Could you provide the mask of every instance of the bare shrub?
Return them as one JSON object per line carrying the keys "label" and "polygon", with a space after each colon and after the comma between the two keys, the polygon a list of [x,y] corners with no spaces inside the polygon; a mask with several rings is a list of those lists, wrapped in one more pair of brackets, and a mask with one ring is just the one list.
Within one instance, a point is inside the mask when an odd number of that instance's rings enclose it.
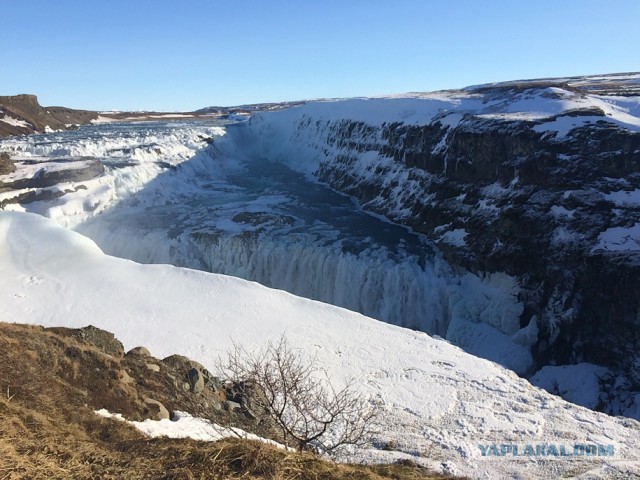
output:
{"label": "bare shrub", "polygon": [[276,343],[270,342],[259,351],[249,351],[236,343],[220,366],[223,378],[235,397],[254,412],[261,411],[270,417],[280,430],[285,443],[296,446],[299,451],[307,450],[333,455],[347,445],[361,445],[369,441],[375,420],[375,409],[361,399],[351,380],[343,388],[336,390],[324,370],[318,366],[317,358],[309,358],[291,347],[285,338],[281,337]]}

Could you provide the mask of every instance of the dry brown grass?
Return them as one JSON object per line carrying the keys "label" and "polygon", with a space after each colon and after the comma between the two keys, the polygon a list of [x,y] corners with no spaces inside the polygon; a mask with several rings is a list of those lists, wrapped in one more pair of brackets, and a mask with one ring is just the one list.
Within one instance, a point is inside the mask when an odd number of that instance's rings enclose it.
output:
{"label": "dry brown grass", "polygon": [[[96,395],[90,382],[105,378],[105,372],[95,372],[97,366],[71,362],[63,354],[71,346],[80,346],[71,338],[65,338],[40,328],[0,323],[0,480],[31,479],[212,479],[234,478],[255,479],[379,479],[384,478],[409,479],[440,478],[415,465],[358,466],[337,464],[321,460],[312,454],[288,452],[260,442],[232,439],[216,442],[170,439],[148,439],[131,425],[94,415]],[[105,357],[106,364],[116,365],[119,360]],[[106,394],[106,389],[99,387],[101,393]],[[100,377],[91,376],[92,370]]]}

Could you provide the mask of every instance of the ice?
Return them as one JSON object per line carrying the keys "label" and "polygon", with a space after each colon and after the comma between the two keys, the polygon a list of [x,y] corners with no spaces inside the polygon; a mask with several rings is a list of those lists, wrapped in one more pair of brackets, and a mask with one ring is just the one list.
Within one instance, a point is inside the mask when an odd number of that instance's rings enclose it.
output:
{"label": "ice", "polygon": [[[453,271],[433,247],[401,227],[357,211],[349,200],[300,177],[280,163],[269,163],[253,152],[274,156],[273,148],[260,150],[250,131],[232,126],[226,134],[220,127],[182,125],[160,130],[138,125],[127,128],[114,126],[100,134],[78,132],[68,136],[27,137],[6,142],[16,153],[19,168],[15,175],[31,176],[35,167],[21,164],[21,159],[41,162],[50,169],[56,168],[56,157],[94,155],[109,162],[105,176],[82,183],[83,189],[66,194],[57,201],[22,205],[8,205],[6,209],[39,213],[94,239],[107,253],[145,263],[165,263],[231,275],[346,308],[392,323],[441,336],[471,348],[475,343],[473,328],[451,328],[464,322],[487,322],[486,334],[507,343],[494,351],[473,349],[524,374],[532,362],[530,346],[513,342],[522,309],[514,282],[496,283],[494,277],[462,276]],[[391,169],[386,182],[397,181],[399,190],[411,186],[405,171],[399,168],[395,175]],[[274,220],[256,224],[232,220],[253,212]],[[463,247],[465,232],[461,229],[444,234],[456,246]],[[362,169],[379,157],[374,153],[361,155]],[[312,199],[288,189],[294,183],[304,192],[312,191]],[[215,136],[213,145],[203,144],[201,137]],[[74,185],[60,184],[56,189],[73,190]],[[264,192],[251,193],[264,182]],[[168,172],[161,162],[177,167]],[[334,215],[345,219],[335,224]],[[310,205],[307,210],[300,210],[302,204]],[[324,217],[318,216],[318,211],[327,211]]]}
{"label": "ice", "polygon": [[[488,323],[496,333],[506,332],[501,338],[511,344],[509,337],[517,332],[522,308],[517,299],[518,287],[510,277],[497,275],[482,278],[469,274],[461,280],[438,255],[419,265],[416,259],[408,256],[400,261],[391,260],[385,251],[364,250],[356,254],[343,251],[338,241],[334,246],[325,246],[310,234],[271,234],[254,241],[243,234],[252,230],[237,231],[241,226],[233,222],[215,222],[217,233],[210,238],[183,234],[169,239],[165,228],[137,233],[123,215],[114,215],[107,224],[103,218],[79,228],[113,254],[145,263],[172,263],[240,277],[302,296],[345,307],[388,322],[440,335],[456,342],[463,340],[462,331],[454,332],[449,324],[458,317],[468,321]],[[522,373],[528,369],[532,360],[527,346],[518,345],[508,347],[521,352],[516,363],[509,351],[494,351],[489,358],[503,363]]]}
{"label": "ice", "polygon": [[[219,137],[225,133],[221,127],[206,122],[200,125],[173,123],[165,125],[139,126],[134,129],[125,124],[82,127],[76,131],[2,139],[3,149],[11,154],[17,168],[15,173],[3,176],[3,182],[33,177],[41,168],[50,171],[76,168],[87,162],[87,157],[103,161],[108,169],[105,176],[76,184],[60,184],[51,190],[72,190],[80,184],[83,189],[73,193],[68,193],[58,201],[31,205],[29,209],[59,221],[62,225],[72,228],[109,209],[140,191],[148,184],[170,168],[175,168],[188,161],[192,163],[184,169],[196,176],[198,176],[198,162],[204,159],[198,156],[206,145],[203,139]],[[21,194],[26,190],[14,190],[0,193],[0,201]],[[9,204],[6,209],[25,210],[21,205]],[[188,182],[180,191],[189,191]],[[210,163],[210,157],[205,155],[205,160]]]}
{"label": "ice", "polygon": [[[181,125],[171,131],[138,130],[133,136],[109,130],[117,125],[103,125],[99,136],[66,141],[62,133],[4,141],[17,159],[91,155],[109,162],[106,176],[82,184],[87,190],[66,194],[60,201],[8,208],[37,212],[93,237],[105,251],[142,262],[167,263],[229,274],[341,306],[393,323],[438,335],[478,355],[497,361],[523,375],[533,364],[531,349],[537,335],[536,319],[523,319],[518,288],[513,278],[470,275],[450,268],[436,252],[433,256],[398,255],[398,250],[359,245],[350,249],[347,241],[317,223],[304,223],[299,216],[287,227],[237,222],[232,219],[243,211],[285,217],[285,207],[295,202],[280,192],[257,200],[244,198],[230,178],[247,173],[250,160],[279,163],[315,182],[321,169],[335,169],[364,186],[376,182],[389,189],[388,196],[373,198],[365,207],[382,207],[395,219],[411,215],[412,198],[423,193],[420,185],[429,180],[427,172],[408,168],[375,150],[381,125],[395,121],[414,126],[438,120],[445,127],[452,127],[470,115],[507,121],[524,120],[537,123],[535,130],[560,136],[587,122],[601,121],[634,131],[638,128],[638,102],[634,99],[576,94],[565,89],[552,88],[515,95],[507,101],[496,101],[468,91],[386,98],[312,102],[282,111],[254,114],[246,124],[219,129]],[[640,250],[640,226],[613,227],[601,233],[596,249],[619,250]],[[353,138],[371,147],[360,153],[330,142],[341,121],[361,122]],[[461,228],[447,231],[443,228],[443,239],[453,248],[464,248],[465,231]],[[612,192],[607,199],[626,209],[635,206],[635,192]],[[557,244],[580,241],[580,237],[565,225],[556,228],[552,241]],[[549,213],[561,224],[571,219],[573,212],[556,206]],[[198,204],[204,197],[218,201],[216,195],[224,195],[227,203],[213,205],[210,210],[201,210]],[[603,116],[575,117],[561,114],[577,110],[599,109]],[[510,188],[495,184],[484,189],[483,194],[499,196]],[[353,157],[347,165],[337,164],[342,154]],[[213,144],[206,147],[201,136],[215,137]],[[486,202],[478,207],[490,212],[493,206]]]}

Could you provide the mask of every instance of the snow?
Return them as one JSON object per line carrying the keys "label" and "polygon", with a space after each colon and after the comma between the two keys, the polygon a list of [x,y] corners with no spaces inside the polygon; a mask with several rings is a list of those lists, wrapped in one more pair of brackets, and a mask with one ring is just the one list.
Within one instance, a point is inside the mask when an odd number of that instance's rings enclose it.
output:
{"label": "snow", "polygon": [[613,202],[617,206],[622,207],[637,208],[640,204],[640,189],[627,191],[627,190],[614,191],[604,195],[605,200]]}
{"label": "snow", "polygon": [[[332,172],[336,178],[350,178],[350,188],[371,188],[384,189],[386,194],[372,199],[363,207],[375,211],[384,211],[389,218],[401,220],[412,214],[410,208],[432,178],[428,172],[396,162],[381,150],[386,140],[380,137],[382,125],[394,123],[409,125],[441,124],[445,128],[455,127],[470,117],[509,121],[528,121],[533,123],[533,130],[559,139],[569,134],[572,129],[597,122],[601,122],[634,132],[640,131],[640,110],[638,98],[593,95],[557,87],[548,87],[540,88],[498,95],[477,93],[472,89],[424,94],[412,94],[383,97],[317,101],[275,112],[257,112],[243,128],[228,129],[228,133],[219,145],[219,157],[262,156],[273,162],[280,162],[312,179],[317,179],[321,172]],[[442,240],[457,248],[464,248],[464,229],[446,233]],[[361,122],[353,125],[347,145],[341,145],[337,133],[344,121]],[[558,220],[571,220],[571,212],[557,209],[551,212]],[[434,150],[440,152],[446,149],[446,134]],[[487,203],[478,205],[489,214],[498,212]],[[358,142],[362,151],[356,151],[348,146],[352,142]],[[561,243],[564,237],[560,235],[557,240]]]}
{"label": "snow", "polygon": [[559,219],[567,219],[572,220],[574,215],[575,210],[569,210],[564,207],[557,205],[553,205],[550,210],[554,218]]}
{"label": "snow", "polygon": [[33,127],[30,123],[26,121],[21,119],[17,119],[5,113],[4,116],[0,117],[0,122],[3,122],[13,126],[22,127]]}
{"label": "snow", "polygon": [[[243,233],[250,237],[263,227],[229,220],[239,212],[274,213],[290,200],[280,194],[247,201],[225,178],[246,171],[246,159],[253,157],[283,164],[315,181],[322,167],[338,168],[359,183],[381,181],[390,194],[370,200],[368,207],[382,206],[396,219],[409,215],[412,196],[421,195],[428,173],[401,165],[377,151],[379,129],[367,129],[396,121],[412,126],[435,122],[453,128],[470,115],[493,120],[537,122],[534,130],[559,137],[588,122],[602,121],[638,132],[640,105],[637,98],[588,95],[553,87],[497,99],[469,91],[443,92],[315,102],[275,112],[256,113],[240,128],[208,129],[185,126],[158,135],[152,129],[141,135],[112,135],[108,129],[70,143],[55,134],[2,141],[19,163],[15,178],[33,175],[35,167],[25,161],[48,159],[47,168],[56,168],[56,157],[93,156],[123,165],[108,167],[105,176],[81,184],[87,189],[67,194],[56,202],[7,206],[15,210],[36,212],[92,237],[108,251],[139,261],[206,268],[252,279],[314,298],[365,311],[369,315],[437,334],[469,351],[525,374],[533,364],[531,349],[539,330],[534,316],[527,327],[520,328],[519,288],[513,278],[502,274],[484,277],[452,271],[440,257],[396,266],[378,252],[347,255],[324,252],[306,238],[331,238],[316,225],[302,236],[293,226],[282,242],[265,235],[254,243],[238,240]],[[103,255],[92,242],[44,223],[0,213],[0,234],[11,240],[0,244],[1,317],[50,325],[100,323],[132,346],[141,343],[161,352],[186,354],[207,364],[235,338],[257,345],[283,331],[304,350],[318,353],[337,378],[357,377],[364,396],[383,403],[385,415],[393,419],[384,438],[396,442],[402,452],[359,452],[360,458],[395,460],[411,453],[444,458],[456,472],[476,476],[555,476],[558,472],[547,465],[488,465],[475,444],[527,437],[557,441],[564,438],[621,442],[623,452],[637,450],[637,424],[580,410],[540,392],[491,363],[474,358],[441,340],[376,322],[359,315],[227,277],[160,265],[142,266]],[[600,234],[595,250],[640,250],[640,225],[613,227]],[[353,138],[371,147],[359,152],[327,142],[344,119],[362,122]],[[565,225],[575,213],[557,205],[549,213],[559,224],[551,241],[558,245],[582,240]],[[213,239],[202,252],[186,241],[184,222],[196,219]],[[205,213],[195,209],[194,193],[216,189],[228,202]],[[638,202],[638,192],[619,191],[604,196],[619,207],[634,208]],[[442,239],[453,248],[464,248],[466,231],[445,225]],[[595,384],[586,373],[581,387],[568,384],[562,391],[582,399]],[[509,193],[509,189],[496,184],[483,188],[483,194],[494,199]],[[44,235],[60,241],[52,252],[38,257]],[[599,108],[604,116],[566,116],[567,111]],[[162,215],[172,220],[171,229],[147,229],[151,223],[162,224]],[[490,213],[497,211],[492,202],[480,201],[476,207]],[[302,285],[303,272],[316,272],[313,285]],[[336,165],[341,154],[354,156],[349,165]],[[600,464],[577,469],[603,475]],[[201,135],[215,137],[215,143],[204,149]],[[625,454],[613,460],[618,466],[636,454]],[[543,378],[564,377],[559,369]],[[127,217],[139,220],[135,227],[124,222]],[[53,188],[72,189],[78,184],[62,184]],[[166,176],[166,164],[176,169]],[[576,473],[565,465],[561,471]]]}
{"label": "snow", "polygon": [[573,116],[562,116],[551,121],[534,126],[532,130],[539,132],[554,132],[557,138],[566,137],[571,130],[582,126],[587,123],[594,123],[602,119],[601,117],[589,116],[571,117]]}
{"label": "snow", "polygon": [[[408,457],[435,469],[478,478],[547,478],[565,475],[603,478],[613,472],[621,476],[632,473],[640,474],[640,424],[630,419],[614,418],[573,405],[534,387],[511,372],[487,360],[479,359],[448,343],[421,333],[382,323],[344,309],[298,297],[235,278],[164,265],[144,265],[104,255],[94,242],[36,214],[0,211],[0,318],[9,321],[55,326],[81,327],[90,324],[113,331],[127,349],[145,344],[155,356],[162,357],[177,353],[189,356],[211,370],[219,355],[231,347],[232,339],[252,348],[285,334],[292,346],[317,357],[337,385],[353,377],[363,397],[379,405],[383,423],[377,443],[395,441],[397,451],[383,451],[370,447],[352,451],[351,461],[390,461]],[[579,459],[483,457],[478,445],[507,442],[545,443],[595,443],[615,446],[616,456]],[[490,280],[495,289],[509,279],[501,277]]]}
{"label": "snow", "polygon": [[[173,119],[190,119],[196,117],[192,114],[171,113],[161,114],[148,114],[144,112],[140,112],[140,115],[120,118],[116,118],[100,115],[96,118],[91,120],[91,124],[97,125],[104,124],[150,120],[159,120],[164,119],[168,120]],[[101,112],[105,114],[114,113],[119,113],[117,112]]]}
{"label": "snow", "polygon": [[[292,128],[284,138],[296,138],[295,129],[305,119],[311,119],[319,126],[344,120],[352,120],[374,126],[398,122],[408,125],[421,125],[437,121],[448,127],[453,127],[463,120],[465,114],[471,114],[479,118],[509,121],[529,121],[539,123],[532,128],[539,132],[548,132],[559,137],[565,136],[571,129],[591,122],[604,121],[632,131],[640,131],[640,109],[637,99],[581,94],[555,87],[548,87],[496,99],[475,93],[469,90],[410,95],[309,102],[303,105],[275,112],[256,113],[250,122],[255,127],[260,127],[263,122],[268,121],[270,132],[274,134],[284,128]],[[572,116],[567,114],[577,111],[601,111],[603,116]]]}
{"label": "snow", "polygon": [[603,367],[587,363],[580,363],[574,365],[552,366],[545,366],[530,378],[531,383],[555,394],[560,395],[565,399],[579,405],[592,409],[597,407],[599,400],[600,389],[599,380],[607,374],[612,374],[609,370]]}
{"label": "snow", "polygon": [[465,247],[466,245],[465,238],[467,234],[466,229],[456,229],[449,231],[445,232],[441,237],[442,241],[456,247]]}
{"label": "snow", "polygon": [[627,252],[640,250],[640,223],[636,223],[632,226],[628,227],[612,227],[600,233],[598,237],[598,243],[592,248],[592,252],[596,252],[600,250],[621,252],[623,251]]}
{"label": "snow", "polygon": [[167,113],[169,114],[152,115],[148,115],[147,118],[159,119],[166,118],[192,118],[195,116],[191,114]]}
{"label": "snow", "polygon": [[[96,118],[91,120],[91,124],[102,124],[115,123],[119,121],[121,121],[120,120],[112,118],[113,117],[108,117],[101,115],[100,115]],[[109,112],[104,112],[107,113],[111,113]]]}
{"label": "snow", "polygon": [[189,438],[202,441],[215,441],[227,438],[240,438],[260,441],[285,449],[284,445],[269,439],[264,438],[238,428],[229,428],[213,423],[206,419],[195,417],[186,412],[174,411],[171,419],[135,421],[126,420],[121,414],[108,412],[105,408],[95,411],[97,415],[129,423],[151,438],[161,437],[176,438]]}
{"label": "snow", "polygon": [[578,244],[584,237],[584,235],[571,230],[565,227],[559,227],[554,230],[553,235],[551,239],[551,243],[555,246],[561,247],[570,244]]}

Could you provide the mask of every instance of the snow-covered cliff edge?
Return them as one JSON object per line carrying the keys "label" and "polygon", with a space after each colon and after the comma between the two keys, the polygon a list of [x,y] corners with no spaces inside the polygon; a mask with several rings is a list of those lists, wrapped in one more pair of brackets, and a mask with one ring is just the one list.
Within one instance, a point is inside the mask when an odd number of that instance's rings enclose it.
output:
{"label": "snow-covered cliff edge", "polygon": [[[599,408],[614,414],[636,410],[640,357],[640,152],[640,74],[505,83],[449,92],[388,98],[314,102],[279,112],[257,114],[248,124],[230,128],[221,148],[225,155],[252,155],[283,163],[358,199],[364,208],[408,226],[434,240],[450,262],[477,273],[503,272],[517,279],[522,310],[520,328],[535,323],[538,335],[533,350],[537,367],[547,366],[547,375],[553,375],[549,366],[588,362],[609,368],[592,378],[603,390],[592,402]],[[562,394],[564,375],[557,369],[556,390]]]}

